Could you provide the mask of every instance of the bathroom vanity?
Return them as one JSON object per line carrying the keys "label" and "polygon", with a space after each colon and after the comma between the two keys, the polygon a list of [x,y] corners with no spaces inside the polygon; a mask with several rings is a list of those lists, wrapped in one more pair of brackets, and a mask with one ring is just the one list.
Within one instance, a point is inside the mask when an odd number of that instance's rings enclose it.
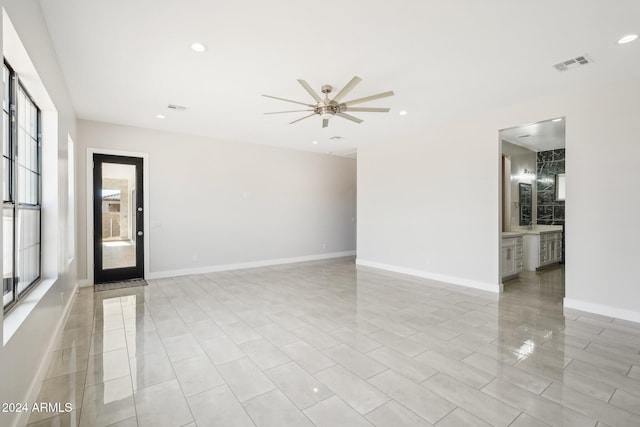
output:
{"label": "bathroom vanity", "polygon": [[524,243],[526,256],[524,258],[524,268],[530,271],[534,271],[559,263],[562,259],[562,231],[551,230],[545,231],[529,232],[524,235]]}
{"label": "bathroom vanity", "polygon": [[502,232],[501,258],[502,272],[501,276],[504,281],[518,277],[523,268],[523,232]]}
{"label": "bathroom vanity", "polygon": [[562,261],[563,251],[563,227],[556,225],[535,225],[531,228],[520,226],[513,226],[512,230],[523,234],[523,240],[524,252],[523,259],[523,269],[529,271],[534,271],[557,264]]}

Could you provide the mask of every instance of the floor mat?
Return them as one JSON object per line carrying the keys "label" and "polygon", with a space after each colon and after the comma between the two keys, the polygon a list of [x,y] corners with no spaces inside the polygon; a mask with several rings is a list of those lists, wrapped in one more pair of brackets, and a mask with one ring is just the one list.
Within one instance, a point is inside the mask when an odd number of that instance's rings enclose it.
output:
{"label": "floor mat", "polygon": [[147,282],[143,279],[134,279],[130,280],[124,281],[105,283],[101,284],[94,284],[94,292],[105,291],[134,287],[143,286],[148,286]]}

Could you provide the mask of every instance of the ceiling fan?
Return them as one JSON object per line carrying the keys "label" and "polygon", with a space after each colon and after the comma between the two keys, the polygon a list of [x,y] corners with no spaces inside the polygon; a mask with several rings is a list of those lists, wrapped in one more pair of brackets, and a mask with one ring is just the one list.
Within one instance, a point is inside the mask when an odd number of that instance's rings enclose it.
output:
{"label": "ceiling fan", "polygon": [[267,114],[276,114],[298,112],[310,112],[312,113],[289,123],[292,124],[313,116],[318,115],[322,117],[322,128],[328,127],[329,119],[333,116],[337,116],[360,124],[363,120],[345,112],[388,112],[391,108],[363,107],[352,107],[355,105],[394,95],[393,91],[385,92],[341,103],[342,99],[363,79],[355,76],[331,99],[328,98],[333,89],[331,85],[322,85],[321,90],[325,97],[323,100],[311,87],[305,80],[299,79],[297,80],[316,102],[316,104],[311,104],[282,98],[269,95],[262,95],[266,97],[307,106],[310,109],[272,112],[264,113]]}

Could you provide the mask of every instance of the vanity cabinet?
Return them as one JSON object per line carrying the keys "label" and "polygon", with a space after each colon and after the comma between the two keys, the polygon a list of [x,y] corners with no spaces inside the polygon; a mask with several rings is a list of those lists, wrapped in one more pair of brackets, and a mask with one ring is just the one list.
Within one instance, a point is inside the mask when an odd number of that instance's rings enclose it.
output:
{"label": "vanity cabinet", "polygon": [[520,236],[503,236],[502,239],[501,253],[502,263],[502,279],[509,279],[517,277],[523,268],[523,237],[519,235]]}
{"label": "vanity cabinet", "polygon": [[524,244],[526,249],[525,252],[524,269],[532,271],[560,262],[562,259],[562,231],[556,231],[537,234],[526,234]]}

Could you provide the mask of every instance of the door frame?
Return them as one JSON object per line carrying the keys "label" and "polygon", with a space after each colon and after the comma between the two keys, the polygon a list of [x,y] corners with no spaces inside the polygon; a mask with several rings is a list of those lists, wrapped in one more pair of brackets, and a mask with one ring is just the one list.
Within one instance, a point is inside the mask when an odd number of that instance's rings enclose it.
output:
{"label": "door frame", "polygon": [[87,148],[86,159],[86,181],[87,185],[86,190],[86,228],[87,232],[86,236],[87,258],[86,262],[87,268],[87,275],[88,285],[94,285],[94,230],[93,187],[94,183],[93,176],[93,154],[100,154],[142,158],[143,166],[143,202],[144,206],[143,215],[143,222],[145,225],[145,238],[143,239],[144,259],[144,277],[149,279],[150,273],[149,269],[150,261],[150,239],[149,226],[150,222],[149,215],[149,184],[149,153],[135,152],[97,148]]}
{"label": "door frame", "polygon": [[[142,214],[144,212],[143,191],[143,161],[141,157],[118,156],[99,154],[94,154],[93,172],[94,176],[94,193],[93,197],[94,213],[94,282],[106,283],[110,282],[144,278],[144,218]],[[135,241],[135,264],[131,266],[111,268],[104,268],[104,253],[105,249],[103,243],[104,226],[103,219],[103,199],[102,194],[105,175],[103,169],[106,164],[126,165],[134,167],[135,178],[133,188],[139,189],[138,196],[131,198],[127,211],[128,219],[126,226],[129,241]],[[128,188],[124,192],[129,196]],[[103,167],[96,167],[99,163]],[[134,229],[133,224],[137,224]],[[102,231],[97,234],[97,230]]]}
{"label": "door frame", "polygon": [[[564,121],[565,129],[564,141],[565,157],[565,171],[566,169],[567,129],[567,114],[556,115],[550,114],[543,114],[543,116],[547,116],[548,118],[532,122],[513,125],[498,129],[498,165],[499,169],[498,194],[498,210],[499,214],[498,219],[498,250],[498,275],[502,293],[503,292],[502,273],[503,264],[502,261],[502,229],[504,220],[510,221],[510,215],[508,219],[503,218],[505,213],[504,204],[504,177],[503,144],[501,133],[506,130],[544,123],[560,119]],[[566,265],[566,237],[564,224],[563,223],[562,236],[562,246],[564,265]],[[537,194],[532,203],[532,219],[535,218],[537,223]],[[564,294],[564,299],[566,296],[566,266],[565,269],[565,277],[563,278]],[[565,199],[565,222],[566,220],[566,214],[567,202]],[[533,189],[537,185],[534,180]]]}

